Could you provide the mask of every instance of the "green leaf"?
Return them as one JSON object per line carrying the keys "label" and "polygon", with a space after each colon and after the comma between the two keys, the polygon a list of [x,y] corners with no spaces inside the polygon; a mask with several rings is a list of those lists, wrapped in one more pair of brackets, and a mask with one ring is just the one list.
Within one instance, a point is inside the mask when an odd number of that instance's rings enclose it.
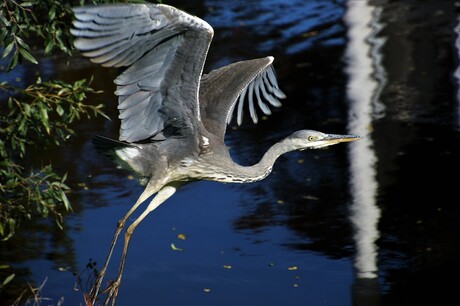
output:
{"label": "green leaf", "polygon": [[0,15],[0,19],[2,23],[6,26],[10,26],[10,22],[6,19],[4,15],[2,15],[4,14]]}
{"label": "green leaf", "polygon": [[22,134],[26,134],[27,129],[26,126],[26,117],[22,117],[20,121],[20,124],[18,126],[17,131],[21,133]]}
{"label": "green leaf", "polygon": [[48,16],[49,14],[49,18],[52,22],[54,20],[56,12],[56,6],[52,6],[50,10]]}
{"label": "green leaf", "polygon": [[14,184],[15,186],[16,180],[13,178],[12,178],[6,182],[6,187],[9,189],[13,188]]}
{"label": "green leaf", "polygon": [[38,64],[37,60],[25,49],[23,48],[19,48],[19,51],[20,53],[25,59],[34,64]]}
{"label": "green leaf", "polygon": [[66,195],[62,189],[61,191],[61,198],[67,211],[72,211],[72,208],[70,203]]}
{"label": "green leaf", "polygon": [[28,50],[29,48],[29,47],[23,40],[23,39],[17,36],[16,37],[16,42],[25,49]]}
{"label": "green leaf", "polygon": [[64,110],[63,109],[59,104],[56,108],[56,112],[61,116],[64,114]]}
{"label": "green leaf", "polygon": [[13,274],[11,274],[7,277],[5,279],[0,287],[3,287],[4,286],[13,280],[15,276],[14,272]]}
{"label": "green leaf", "polygon": [[9,239],[13,236],[15,232],[15,228],[16,222],[13,218],[8,218],[9,232],[9,233],[6,237],[1,240],[4,241],[5,241]]}
{"label": "green leaf", "polygon": [[49,40],[46,44],[44,52],[45,54],[49,54],[52,50],[54,48],[54,44],[53,40]]}
{"label": "green leaf", "polygon": [[24,2],[19,5],[22,7],[29,7],[34,5],[30,2]]}
{"label": "green leaf", "polygon": [[0,30],[0,41],[1,45],[3,45],[3,41],[4,41],[7,34],[7,32],[6,28],[2,27]]}
{"label": "green leaf", "polygon": [[57,94],[60,96],[64,94],[64,93],[68,93],[70,91],[69,89],[64,87],[65,88],[60,89]]}
{"label": "green leaf", "polygon": [[25,116],[29,117],[30,115],[31,108],[29,104],[27,103],[23,103],[24,111]]}
{"label": "green leaf", "polygon": [[14,41],[13,41],[11,42],[10,42],[4,50],[3,55],[2,53],[2,58],[4,58],[8,56],[12,50],[14,46]]}
{"label": "green leaf", "polygon": [[18,56],[19,55],[15,54],[11,57],[11,59],[8,64],[7,69],[7,71],[9,71],[17,65],[18,60]]}

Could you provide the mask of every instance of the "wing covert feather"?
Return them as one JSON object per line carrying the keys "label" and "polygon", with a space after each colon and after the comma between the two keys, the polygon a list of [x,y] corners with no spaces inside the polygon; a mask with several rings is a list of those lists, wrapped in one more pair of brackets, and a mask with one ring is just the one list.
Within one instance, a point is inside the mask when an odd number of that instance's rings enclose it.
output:
{"label": "wing covert feather", "polygon": [[74,8],[75,20],[71,32],[76,38],[74,45],[81,53],[92,61],[106,67],[127,67],[114,81],[117,86],[115,93],[119,98],[119,107],[121,121],[120,140],[130,142],[141,141],[151,137],[158,137],[166,127],[173,126],[177,134],[193,133],[199,116],[198,101],[199,84],[206,56],[213,34],[211,26],[202,20],[170,6],[158,4],[133,4],[129,5],[117,5],[87,6]]}

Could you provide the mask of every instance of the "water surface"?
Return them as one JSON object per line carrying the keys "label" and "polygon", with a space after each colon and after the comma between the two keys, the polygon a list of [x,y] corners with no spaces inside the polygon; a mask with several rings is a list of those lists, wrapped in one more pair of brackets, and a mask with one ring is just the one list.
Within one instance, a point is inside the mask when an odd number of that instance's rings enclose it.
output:
{"label": "water surface", "polygon": [[[451,276],[459,272],[460,234],[456,173],[459,168],[459,38],[458,3],[454,1],[331,1],[327,0],[277,1],[177,1],[169,2],[205,19],[215,28],[215,34],[205,71],[239,60],[273,55],[280,85],[288,97],[272,116],[254,126],[247,121],[240,128],[230,127],[226,141],[235,160],[245,165],[256,163],[270,145],[296,130],[307,128],[333,133],[357,133],[366,137],[361,143],[337,145],[326,150],[294,152],[280,158],[268,179],[255,184],[237,185],[200,182],[187,185],[143,221],[132,238],[118,301],[120,305],[439,305],[456,297]],[[92,148],[91,137],[96,134],[117,138],[119,128],[112,83],[117,71],[102,69],[77,56],[71,59],[58,57],[42,62],[39,67],[25,65],[19,73],[25,85],[37,68],[44,78],[78,79],[94,75],[94,86],[107,92],[93,98],[95,103],[104,102],[112,121],[101,118],[83,122],[77,129],[79,135],[62,148],[52,148],[31,157],[30,164],[40,165],[46,155],[61,173],[67,172],[73,191],[69,196],[75,211],[67,217],[63,232],[44,221],[39,224],[23,224],[23,232],[2,246],[1,253],[17,270],[18,277],[39,284],[46,280],[41,293],[54,306],[62,297],[65,305],[83,305],[82,292],[74,290],[74,272],[84,271],[89,260],[102,264],[117,220],[126,213],[142,191],[141,187]],[[116,256],[106,278],[113,278],[116,272]],[[188,239],[178,239],[177,234],[184,234]],[[173,251],[172,244],[183,251]]]}

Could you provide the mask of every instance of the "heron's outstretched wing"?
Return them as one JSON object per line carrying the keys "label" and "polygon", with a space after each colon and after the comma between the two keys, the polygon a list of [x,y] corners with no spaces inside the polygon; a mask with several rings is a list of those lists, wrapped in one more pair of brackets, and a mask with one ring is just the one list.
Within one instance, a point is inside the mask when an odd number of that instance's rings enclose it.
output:
{"label": "heron's outstretched wing", "polygon": [[258,117],[256,111],[256,104],[265,115],[271,114],[269,105],[277,107],[281,106],[279,99],[285,98],[284,93],[279,89],[274,70],[272,65],[273,57],[255,59],[237,62],[221,68],[214,70],[207,74],[202,76],[200,88],[200,107],[203,123],[206,129],[222,139],[224,139],[227,123],[229,123],[235,111],[238,126],[242,123],[244,109],[243,108],[247,100],[250,115],[254,123],[258,123]]}
{"label": "heron's outstretched wing", "polygon": [[119,98],[119,117],[121,121],[120,140],[131,142],[141,141],[151,137],[165,137],[163,131],[167,129],[174,134],[193,133],[196,123],[199,119],[198,98],[199,83],[206,56],[213,34],[211,26],[202,20],[170,6],[153,4],[143,5],[123,5],[89,6],[74,8],[75,18],[71,32],[77,38],[74,43],[75,47],[94,62],[107,67],[128,67],[114,81],[117,86],[115,93]]}

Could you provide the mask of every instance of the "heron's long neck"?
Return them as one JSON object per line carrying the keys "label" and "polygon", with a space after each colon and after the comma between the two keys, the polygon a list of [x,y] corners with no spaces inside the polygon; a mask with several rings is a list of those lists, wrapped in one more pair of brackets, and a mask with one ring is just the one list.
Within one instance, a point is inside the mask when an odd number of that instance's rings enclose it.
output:
{"label": "heron's long neck", "polygon": [[239,166],[237,177],[231,182],[239,182],[243,183],[260,181],[270,174],[273,166],[278,157],[287,152],[295,150],[292,146],[287,145],[286,141],[284,140],[273,145],[264,155],[260,161],[256,164],[252,166]]}

